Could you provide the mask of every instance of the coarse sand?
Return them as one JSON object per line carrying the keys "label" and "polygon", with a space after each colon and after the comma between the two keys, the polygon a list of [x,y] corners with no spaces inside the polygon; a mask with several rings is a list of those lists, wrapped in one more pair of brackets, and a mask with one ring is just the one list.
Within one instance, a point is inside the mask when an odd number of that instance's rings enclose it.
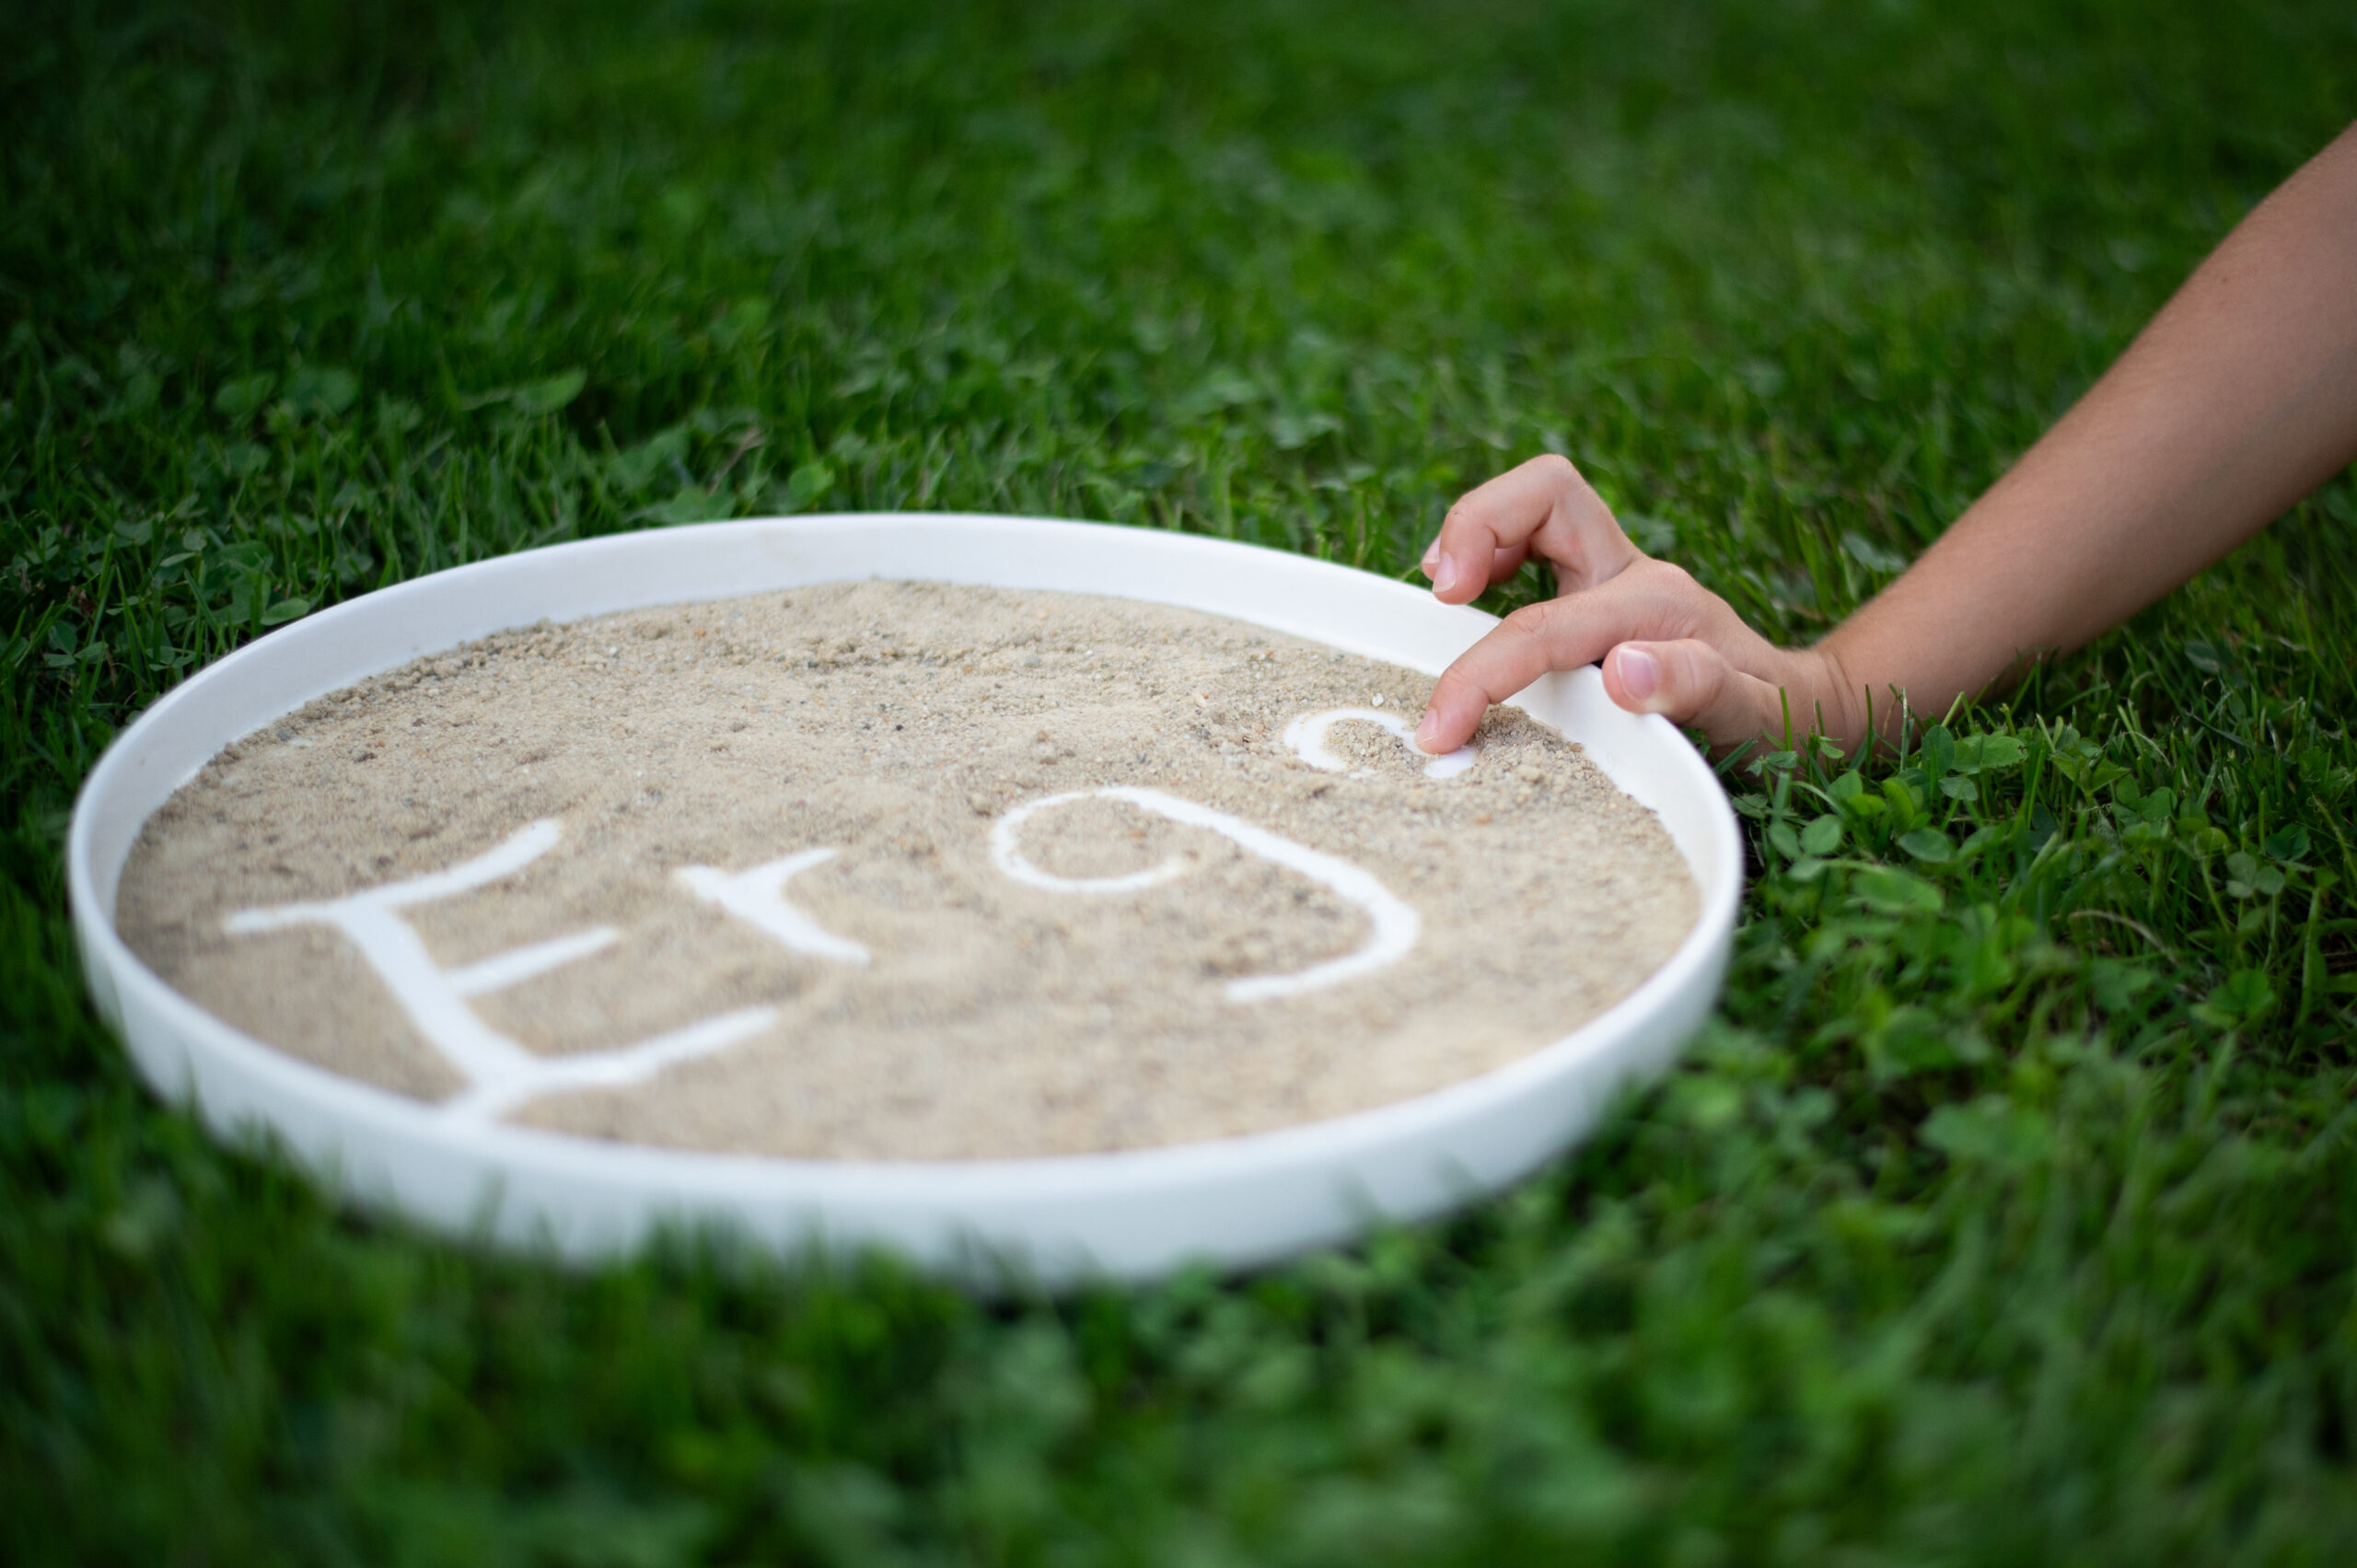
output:
{"label": "coarse sand", "polygon": [[[334,693],[228,747],[147,821],[121,879],[117,925],[139,958],[205,1010],[282,1051],[389,1091],[454,1108],[500,1051],[539,1074],[479,1102],[511,1122],[637,1144],[779,1156],[941,1160],[1134,1148],[1263,1131],[1383,1105],[1485,1072],[1553,1041],[1621,998],[1672,954],[1698,916],[1696,887],[1661,824],[1555,732],[1510,707],[1492,710],[1469,768],[1446,779],[1376,721],[1331,723],[1321,770],[1286,739],[1295,719],[1344,708],[1417,718],[1430,678],[1215,616],[1095,596],[872,580],[627,612],[496,634]],[[515,871],[397,911],[460,1007],[435,1023],[334,923],[233,916],[337,899],[446,871],[494,851],[537,822],[547,848]],[[563,1072],[727,1015],[736,1033],[621,1082]],[[811,851],[742,909],[697,893],[713,883]],[[485,961],[585,933],[576,954]],[[430,1031],[476,1039],[474,1064]]]}

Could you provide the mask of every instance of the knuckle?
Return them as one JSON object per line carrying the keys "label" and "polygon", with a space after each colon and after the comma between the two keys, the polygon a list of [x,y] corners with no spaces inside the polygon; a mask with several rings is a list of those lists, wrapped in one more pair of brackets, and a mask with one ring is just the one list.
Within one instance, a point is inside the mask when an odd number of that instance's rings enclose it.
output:
{"label": "knuckle", "polygon": [[1657,587],[1665,593],[1682,598],[1700,592],[1700,587],[1689,570],[1674,563],[1649,557]]}
{"label": "knuckle", "polygon": [[1555,483],[1561,485],[1576,482],[1580,477],[1578,470],[1569,459],[1562,454],[1546,453],[1529,460],[1529,467]]}
{"label": "knuckle", "polygon": [[1523,636],[1543,637],[1552,622],[1552,601],[1524,605],[1511,612],[1502,621],[1501,625]]}
{"label": "knuckle", "polygon": [[1649,557],[1642,558],[1622,575],[1638,601],[1649,606],[1648,614],[1660,622],[1666,633],[1671,626],[1682,629],[1677,634],[1686,634],[1707,623],[1707,617],[1698,612],[1713,598],[1685,568]]}

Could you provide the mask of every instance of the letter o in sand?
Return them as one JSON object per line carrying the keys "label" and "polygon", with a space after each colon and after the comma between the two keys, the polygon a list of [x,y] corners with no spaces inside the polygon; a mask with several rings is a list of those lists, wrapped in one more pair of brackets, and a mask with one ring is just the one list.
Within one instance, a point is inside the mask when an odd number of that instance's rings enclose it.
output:
{"label": "letter o in sand", "polygon": [[1419,914],[1365,871],[1236,818],[1151,788],[1114,786],[1054,796],[1022,805],[999,819],[991,834],[991,854],[999,870],[1018,883],[1052,892],[1099,895],[1136,892],[1182,877],[1189,868],[1183,859],[1167,859],[1144,871],[1100,878],[1066,878],[1043,872],[1020,854],[1017,836],[1023,823],[1040,811],[1088,797],[1118,800],[1172,821],[1218,833],[1252,854],[1319,884],[1364,912],[1374,926],[1371,940],[1351,954],[1295,972],[1230,981],[1225,991],[1229,1001],[1241,1003],[1294,996],[1362,976],[1399,961],[1415,947],[1422,927]]}

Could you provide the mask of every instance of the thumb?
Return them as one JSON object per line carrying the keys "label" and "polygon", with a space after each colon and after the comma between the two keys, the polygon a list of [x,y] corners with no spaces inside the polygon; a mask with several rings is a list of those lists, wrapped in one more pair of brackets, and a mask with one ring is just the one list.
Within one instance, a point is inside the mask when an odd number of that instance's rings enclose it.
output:
{"label": "thumb", "polygon": [[[1785,726],[1782,689],[1737,669],[1709,642],[1689,639],[1666,642],[1625,642],[1615,647],[1604,661],[1602,673],[1607,694],[1619,705],[1631,712],[1660,714],[1679,725],[1700,726],[1715,748],[1763,738],[1780,738]],[[1807,727],[1801,715],[1794,715],[1796,725]]]}

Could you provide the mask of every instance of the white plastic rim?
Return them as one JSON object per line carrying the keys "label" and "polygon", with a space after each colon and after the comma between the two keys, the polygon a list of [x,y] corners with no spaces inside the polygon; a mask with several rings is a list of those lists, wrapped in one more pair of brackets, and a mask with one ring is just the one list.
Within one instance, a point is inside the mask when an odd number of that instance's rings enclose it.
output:
{"label": "white plastic rim", "polygon": [[224,747],[316,698],[429,653],[517,625],[853,579],[893,578],[1111,595],[1212,612],[1435,675],[1493,621],[1389,579],[1287,553],[1161,531],[1079,523],[944,514],[860,514],[718,523],[608,537],[508,555],[377,591],[280,629],[205,668],[160,700],[113,742],[81,789],[69,833],[67,889],[91,994],[151,1086],[235,1142],[263,1132],[342,1193],[460,1235],[587,1260],[636,1247],[665,1224],[719,1228],[780,1250],[877,1245],[973,1283],[1151,1279],[1189,1264],[1243,1270],[1355,1237],[1375,1223],[1421,1220],[1515,1182],[1586,1133],[1623,1086],[1663,1070],[1713,1005],[1728,960],[1743,867],[1735,818],[1710,768],[1671,725],[1614,707],[1593,667],[1541,679],[1513,702],[1578,742],[1619,785],[1658,814],[1698,881],[1701,917],[1674,956],[1622,1001],[1566,1036],[1489,1074],[1364,1112],[1247,1136],[1108,1154],[939,1162],[795,1159],[703,1153],[606,1142],[508,1125],[454,1127],[412,1100],[318,1068],[228,1027],[175,992],[129,951],[112,926],[117,882],[142,824]]}

